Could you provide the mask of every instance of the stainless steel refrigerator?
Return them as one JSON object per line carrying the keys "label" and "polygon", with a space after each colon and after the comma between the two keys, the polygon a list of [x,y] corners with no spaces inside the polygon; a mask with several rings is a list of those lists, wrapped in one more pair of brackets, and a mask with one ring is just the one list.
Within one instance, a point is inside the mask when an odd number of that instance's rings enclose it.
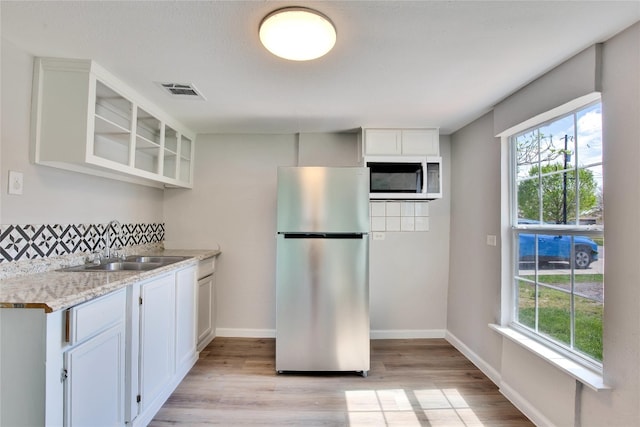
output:
{"label": "stainless steel refrigerator", "polygon": [[276,368],[277,372],[292,371],[359,371],[366,377],[370,364],[368,259],[369,249],[369,174],[368,168],[281,167],[278,171],[277,216],[276,323]]}

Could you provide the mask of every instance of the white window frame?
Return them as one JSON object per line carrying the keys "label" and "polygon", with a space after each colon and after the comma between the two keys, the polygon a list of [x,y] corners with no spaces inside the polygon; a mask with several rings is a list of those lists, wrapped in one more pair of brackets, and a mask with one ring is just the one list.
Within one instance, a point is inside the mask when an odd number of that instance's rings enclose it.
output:
{"label": "white window frame", "polygon": [[[512,145],[511,137],[522,133],[528,130],[544,126],[545,124],[577,111],[601,100],[599,93],[593,93],[570,102],[566,104],[532,118],[497,135],[501,138],[502,154],[502,178],[501,182],[502,192],[501,224],[502,234],[502,291],[500,325],[491,325],[495,330],[527,347],[524,342],[529,339],[578,364],[593,372],[602,374],[602,363],[567,347],[519,324],[515,320],[517,302],[515,290],[517,258],[517,247],[518,231],[526,230],[534,232],[538,230],[571,235],[575,234],[601,236],[604,228],[600,226],[581,226],[567,225],[517,226],[518,215],[516,205],[517,199],[515,151]],[[545,351],[537,351],[538,355],[543,355]],[[578,380],[580,375],[574,375]]]}

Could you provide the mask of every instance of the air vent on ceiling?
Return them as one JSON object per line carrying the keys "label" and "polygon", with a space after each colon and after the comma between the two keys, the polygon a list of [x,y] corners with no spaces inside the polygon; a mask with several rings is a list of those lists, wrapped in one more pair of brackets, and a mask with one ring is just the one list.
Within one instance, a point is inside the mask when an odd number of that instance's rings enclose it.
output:
{"label": "air vent on ceiling", "polygon": [[193,84],[177,83],[158,83],[163,89],[169,93],[172,97],[182,99],[196,99],[205,100],[205,98]]}

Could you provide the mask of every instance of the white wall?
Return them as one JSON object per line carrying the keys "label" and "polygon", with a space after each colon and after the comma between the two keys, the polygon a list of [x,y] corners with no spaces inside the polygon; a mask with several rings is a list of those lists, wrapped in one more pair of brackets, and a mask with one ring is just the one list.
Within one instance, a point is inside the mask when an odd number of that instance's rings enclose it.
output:
{"label": "white wall", "polygon": [[[219,244],[222,250],[216,275],[218,305],[217,330],[220,335],[243,336],[273,336],[275,328],[275,247],[276,175],[278,166],[304,165],[352,165],[357,162],[357,134],[301,134],[297,135],[199,135],[196,146],[195,185],[193,190],[167,190],[165,198],[166,246],[174,248],[215,247]],[[385,242],[371,242],[372,275],[370,291],[372,328],[394,334],[401,332],[423,337],[425,331],[437,330],[442,337],[446,322],[446,292],[448,271],[449,195],[443,199],[430,203],[431,231],[424,233],[388,233]],[[442,145],[445,172],[444,189],[448,191],[449,147],[446,136]]]}
{"label": "white wall", "polygon": [[[461,348],[503,386],[503,391],[517,398],[527,414],[545,425],[624,426],[638,425],[640,393],[640,290],[638,284],[640,266],[634,259],[640,235],[637,216],[640,209],[640,170],[637,166],[640,159],[640,23],[603,44],[602,81],[605,207],[605,236],[607,256],[605,284],[604,353],[604,379],[614,390],[598,392],[577,387],[574,380],[522,348],[502,339],[487,327],[487,323],[500,321],[500,256],[497,249],[484,246],[485,234],[500,233],[500,148],[494,137],[494,119],[490,113],[452,135],[452,162],[451,255],[448,309],[448,331]],[[552,78],[546,90],[553,90],[553,85],[562,85],[564,81]]]}
{"label": "white wall", "polygon": [[[33,70],[33,56],[2,38],[1,51],[1,79],[2,95],[1,106],[2,116],[0,170],[0,224],[38,224],[105,223],[112,219],[117,219],[124,223],[159,223],[163,221],[162,203],[164,191],[156,189],[33,164],[29,158],[31,89]],[[24,195],[7,195],[7,180],[9,169],[24,172]]]}

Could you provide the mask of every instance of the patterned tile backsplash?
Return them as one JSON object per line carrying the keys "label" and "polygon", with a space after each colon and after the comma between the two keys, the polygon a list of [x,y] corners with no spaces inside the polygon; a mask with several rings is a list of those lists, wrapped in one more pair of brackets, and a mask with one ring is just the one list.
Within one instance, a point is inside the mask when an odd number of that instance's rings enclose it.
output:
{"label": "patterned tile backsplash", "polygon": [[[91,252],[104,249],[106,244],[105,237],[105,230],[108,224],[47,224],[43,225],[0,225],[0,263],[30,259],[34,259],[73,254],[77,252]],[[112,227],[109,231],[111,239],[110,245],[112,249],[136,245],[142,245],[150,243],[163,242],[165,228],[164,223],[154,223],[148,224],[139,223],[135,224],[122,224],[120,236],[115,235],[117,231]]]}

